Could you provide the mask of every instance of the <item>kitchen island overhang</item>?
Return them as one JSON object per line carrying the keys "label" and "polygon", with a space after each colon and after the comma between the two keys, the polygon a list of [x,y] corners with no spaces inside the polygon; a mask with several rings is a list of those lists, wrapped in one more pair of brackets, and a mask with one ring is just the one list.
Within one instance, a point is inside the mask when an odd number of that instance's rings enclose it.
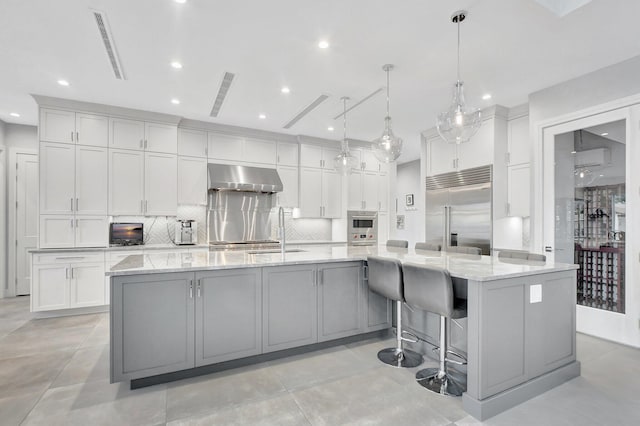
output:
{"label": "kitchen island overhang", "polygon": [[[284,258],[278,253],[206,252],[187,254],[169,253],[134,256],[125,259],[110,271],[112,296],[111,319],[111,364],[113,381],[139,380],[147,377],[211,365],[234,367],[240,359],[261,361],[261,355],[278,353],[283,356],[305,348],[309,349],[391,328],[390,302],[369,291],[366,284],[366,256],[371,255],[385,256],[403,261],[446,268],[459,286],[465,282],[468,301],[467,339],[468,387],[462,402],[465,410],[481,421],[579,375],[580,368],[575,351],[575,265],[504,261],[495,257],[427,252],[381,247],[306,247],[304,252],[286,253]],[[182,360],[159,369],[135,364],[153,342],[148,331],[155,323],[159,321],[165,343],[171,333],[184,345],[171,345],[173,360]],[[135,342],[146,339],[148,344],[137,348]],[[151,353],[162,353],[158,345]],[[167,360],[155,359],[157,366]]]}

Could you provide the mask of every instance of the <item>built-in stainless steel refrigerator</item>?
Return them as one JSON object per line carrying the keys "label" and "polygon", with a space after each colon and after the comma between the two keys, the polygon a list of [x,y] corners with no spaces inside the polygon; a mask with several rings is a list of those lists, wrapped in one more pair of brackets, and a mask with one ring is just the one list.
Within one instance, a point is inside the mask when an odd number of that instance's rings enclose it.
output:
{"label": "built-in stainless steel refrigerator", "polygon": [[443,250],[451,246],[460,246],[477,247],[481,249],[483,254],[491,254],[492,238],[492,166],[486,166],[427,177],[426,182],[426,236],[425,241],[442,245]]}

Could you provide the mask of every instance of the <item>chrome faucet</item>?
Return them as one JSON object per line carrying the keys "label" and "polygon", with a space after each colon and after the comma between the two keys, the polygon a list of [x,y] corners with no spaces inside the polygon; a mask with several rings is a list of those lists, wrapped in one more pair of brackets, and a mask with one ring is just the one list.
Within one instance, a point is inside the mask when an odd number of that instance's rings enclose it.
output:
{"label": "chrome faucet", "polygon": [[285,243],[286,245],[285,236],[285,216],[283,207],[279,207],[278,215],[279,229],[281,244],[281,253],[284,258],[285,252]]}

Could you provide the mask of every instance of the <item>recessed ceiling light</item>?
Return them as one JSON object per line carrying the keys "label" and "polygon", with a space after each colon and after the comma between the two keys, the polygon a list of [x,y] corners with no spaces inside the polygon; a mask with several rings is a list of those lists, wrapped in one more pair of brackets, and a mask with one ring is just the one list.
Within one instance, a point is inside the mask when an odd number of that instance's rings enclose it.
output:
{"label": "recessed ceiling light", "polygon": [[175,99],[175,98],[171,100],[171,103],[176,105],[180,104],[180,100],[179,99]]}
{"label": "recessed ceiling light", "polygon": [[570,152],[572,153],[570,154],[576,154],[576,151],[574,150]]}
{"label": "recessed ceiling light", "polygon": [[258,119],[266,119],[266,115],[261,113],[258,117],[260,118]]}
{"label": "recessed ceiling light", "polygon": [[181,63],[177,61],[173,61],[175,62],[171,62],[171,66],[176,69],[181,69],[183,67]]}
{"label": "recessed ceiling light", "polygon": [[604,132],[600,134],[602,135],[600,136],[606,136],[610,134],[608,132]]}
{"label": "recessed ceiling light", "polygon": [[326,129],[329,131],[334,131],[334,127],[330,126]]}
{"label": "recessed ceiling light", "polygon": [[488,93],[486,95],[485,93],[482,97],[483,100],[488,100],[492,98],[492,95]]}
{"label": "recessed ceiling light", "polygon": [[318,47],[321,49],[327,49],[329,46],[329,42],[325,40],[322,40],[318,43]]}
{"label": "recessed ceiling light", "polygon": [[286,94],[290,93],[290,89],[288,87],[284,86],[283,88],[282,86],[281,92],[285,94]]}
{"label": "recessed ceiling light", "polygon": [[600,174],[599,177],[604,177],[604,175],[602,174]]}
{"label": "recessed ceiling light", "polygon": [[62,86],[68,86],[70,85],[68,81],[66,80],[61,79],[57,81],[58,84]]}
{"label": "recessed ceiling light", "polygon": [[11,112],[9,115],[13,117],[20,117],[20,114],[19,113]]}
{"label": "recessed ceiling light", "polygon": [[182,4],[186,3],[187,0],[173,0],[177,3]]}

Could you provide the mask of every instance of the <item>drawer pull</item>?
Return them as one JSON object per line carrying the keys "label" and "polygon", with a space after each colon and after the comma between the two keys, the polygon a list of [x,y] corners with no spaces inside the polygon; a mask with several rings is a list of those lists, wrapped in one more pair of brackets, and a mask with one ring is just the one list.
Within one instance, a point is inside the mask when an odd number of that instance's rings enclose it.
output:
{"label": "drawer pull", "polygon": [[74,257],[56,257],[55,260],[62,260],[79,259],[83,259],[86,257],[82,256],[78,256]]}

